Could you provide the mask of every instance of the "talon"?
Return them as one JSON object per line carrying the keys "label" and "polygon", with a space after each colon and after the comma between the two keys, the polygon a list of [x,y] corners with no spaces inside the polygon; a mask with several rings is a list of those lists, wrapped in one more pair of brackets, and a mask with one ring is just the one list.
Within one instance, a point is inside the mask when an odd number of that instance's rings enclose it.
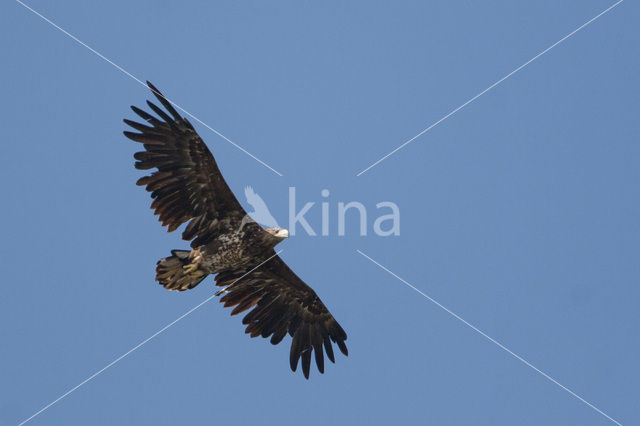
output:
{"label": "talon", "polygon": [[186,265],[185,265],[182,267],[184,271],[186,274],[190,274],[194,272],[198,269],[198,264],[191,263]]}

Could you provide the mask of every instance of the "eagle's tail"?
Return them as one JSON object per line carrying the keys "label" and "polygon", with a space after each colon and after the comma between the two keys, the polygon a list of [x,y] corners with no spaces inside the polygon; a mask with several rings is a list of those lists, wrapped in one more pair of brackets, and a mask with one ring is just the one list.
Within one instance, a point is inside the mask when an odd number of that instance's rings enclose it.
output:
{"label": "eagle's tail", "polygon": [[201,282],[208,274],[208,273],[199,268],[199,252],[184,250],[171,250],[172,256],[164,258],[157,262],[156,273],[156,280],[166,288],[170,290],[184,291],[193,288]]}

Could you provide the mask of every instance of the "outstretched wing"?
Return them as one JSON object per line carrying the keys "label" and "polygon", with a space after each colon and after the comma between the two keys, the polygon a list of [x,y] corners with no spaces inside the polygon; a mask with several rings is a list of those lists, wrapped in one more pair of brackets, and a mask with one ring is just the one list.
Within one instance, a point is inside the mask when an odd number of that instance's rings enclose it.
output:
{"label": "outstretched wing", "polygon": [[156,88],[147,80],[148,86],[171,116],[148,100],[147,105],[160,117],[155,117],[132,105],[132,110],[147,122],[143,124],[125,119],[124,122],[141,133],[125,131],[124,135],[133,140],[143,144],[145,151],[137,152],[134,156],[137,161],[134,167],[144,170],[157,168],[153,173],[138,180],[137,185],[145,185],[154,200],[151,205],[163,226],[168,226],[168,232],[173,231],[185,222],[190,221],[181,237],[186,240],[196,239],[190,245],[195,248],[207,243],[221,233],[240,226],[242,219],[246,213],[226,183],[211,153],[188,120],[180,115]]}
{"label": "outstretched wing", "polygon": [[216,286],[228,286],[219,293],[225,294],[220,301],[226,307],[235,307],[230,314],[235,315],[254,307],[243,319],[243,324],[247,325],[245,332],[252,337],[261,336],[265,338],[271,336],[270,342],[275,345],[281,342],[287,333],[292,337],[290,356],[291,370],[296,371],[299,359],[302,358],[302,369],[304,375],[308,380],[312,353],[313,351],[319,372],[324,373],[324,350],[331,361],[335,362],[332,343],[335,343],[344,355],[349,355],[345,342],[347,335],[313,290],[300,279],[286,264],[282,259],[273,252],[274,257],[253,271],[249,268],[242,270],[230,270],[220,273],[216,278]]}

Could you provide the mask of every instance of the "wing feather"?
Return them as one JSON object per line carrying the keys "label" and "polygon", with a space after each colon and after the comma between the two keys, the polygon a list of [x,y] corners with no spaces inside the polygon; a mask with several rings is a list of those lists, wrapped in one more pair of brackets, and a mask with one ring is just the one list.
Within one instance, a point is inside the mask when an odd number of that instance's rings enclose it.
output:
{"label": "wing feather", "polygon": [[[151,206],[161,223],[171,232],[184,223],[189,222],[181,237],[186,240],[194,240],[191,244],[194,248],[212,241],[216,236],[233,228],[237,229],[246,213],[226,183],[213,156],[189,121],[182,117],[156,87],[146,82],[164,109],[150,101],[146,102],[156,117],[132,105],[132,110],[145,121],[144,125],[125,118],[124,122],[138,132],[125,131],[124,135],[134,141],[142,143],[145,150],[135,154],[135,167],[142,170],[158,169],[149,175],[138,180],[137,184],[146,187],[154,200]],[[250,223],[245,226],[260,227]]]}
{"label": "wing feather", "polygon": [[299,278],[278,255],[252,272],[249,267],[221,272],[216,278],[216,285],[226,287],[220,292],[225,293],[221,300],[225,307],[233,307],[232,315],[251,309],[245,316],[242,321],[246,327],[245,332],[252,337],[262,336],[269,339],[273,345],[280,343],[287,333],[292,337],[290,352],[290,368],[296,372],[300,360],[304,377],[309,377],[312,352],[319,372],[324,373],[324,351],[331,362],[335,362],[332,342],[336,344],[342,353],[347,355],[346,341],[347,335],[314,291]]}

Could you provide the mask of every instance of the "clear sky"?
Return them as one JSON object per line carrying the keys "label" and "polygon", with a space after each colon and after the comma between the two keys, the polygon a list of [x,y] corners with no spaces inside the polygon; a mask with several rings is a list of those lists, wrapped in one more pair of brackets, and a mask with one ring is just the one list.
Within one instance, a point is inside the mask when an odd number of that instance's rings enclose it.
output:
{"label": "clear sky", "polygon": [[[640,244],[640,72],[640,7],[633,0],[624,2],[360,177],[357,173],[614,3],[602,0],[574,2],[541,1],[275,2],[32,1],[28,4],[136,76],[153,82],[170,98],[284,175],[280,177],[200,124],[195,126],[214,154],[228,183],[241,200],[245,185],[252,185],[282,225],[288,222],[288,188],[295,185],[298,202],[316,201],[306,219],[319,230],[321,201],[329,201],[330,236],[312,237],[301,231],[281,245],[283,258],[320,296],[348,333],[349,358],[339,355],[321,376],[313,367],[310,380],[288,370],[289,337],[279,347],[244,335],[241,320],[212,300],[32,420],[31,424],[241,425],[260,424],[608,425],[614,423],[513,357],[356,252],[362,251],[623,424],[640,424],[639,262]],[[0,343],[0,425],[19,423],[214,293],[211,277],[189,293],[168,292],[154,282],[154,263],[175,248],[187,248],[177,233],[167,234],[152,215],[148,193],[133,184],[143,173],[134,169],[132,156],[139,146],[123,137],[123,118],[135,118],[128,105],[143,106],[149,91],[14,1],[0,5],[2,163]],[[383,238],[371,232],[380,201],[393,201],[401,210],[401,235]],[[346,236],[337,236],[337,204],[357,200],[367,207],[369,236],[359,237],[356,215],[348,216]]]}

